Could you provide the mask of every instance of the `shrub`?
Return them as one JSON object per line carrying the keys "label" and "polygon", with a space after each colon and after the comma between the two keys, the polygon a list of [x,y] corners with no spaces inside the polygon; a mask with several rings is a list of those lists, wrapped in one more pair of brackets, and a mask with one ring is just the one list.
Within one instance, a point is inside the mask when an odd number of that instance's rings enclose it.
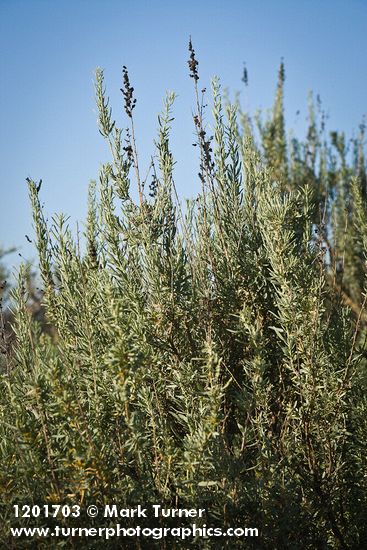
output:
{"label": "shrub", "polygon": [[[259,528],[259,539],[231,539],[227,547],[272,548],[327,548],[359,549],[366,545],[366,437],[365,344],[366,331],[365,256],[367,248],[367,209],[363,126],[350,154],[343,134],[333,133],[328,140],[320,108],[311,104],[306,140],[287,139],[283,109],[284,68],[281,64],[274,108],[265,121],[258,117],[257,128],[238,104],[223,101],[218,78],[213,80],[213,137],[205,123],[205,93],[199,90],[198,66],[191,42],[189,68],[195,86],[196,109],[193,117],[199,151],[201,192],[183,207],[178,200],[173,177],[174,158],[169,144],[174,94],[168,93],[159,119],[156,149],[146,180],[141,179],[133,122],[135,102],[126,67],[123,73],[123,97],[130,128],[126,135],[115,125],[105,92],[103,70],[96,70],[96,92],[100,132],[111,148],[112,161],[102,166],[98,184],[91,183],[84,247],[74,240],[63,214],[47,225],[37,183],[28,179],[47,318],[54,331],[44,333],[27,308],[26,268],[22,266],[12,298],[16,340],[8,369],[1,379],[0,403],[2,516],[6,529],[12,521],[9,509],[13,503],[117,503],[123,507],[160,503],[169,507],[206,508],[205,524]],[[218,542],[201,539],[184,543],[170,539],[169,548],[214,548]],[[101,543],[89,538],[82,547],[99,548]],[[149,541],[148,547],[166,547],[162,541]],[[17,540],[18,548],[27,547],[27,541]],[[138,201],[133,200],[135,179]]]}

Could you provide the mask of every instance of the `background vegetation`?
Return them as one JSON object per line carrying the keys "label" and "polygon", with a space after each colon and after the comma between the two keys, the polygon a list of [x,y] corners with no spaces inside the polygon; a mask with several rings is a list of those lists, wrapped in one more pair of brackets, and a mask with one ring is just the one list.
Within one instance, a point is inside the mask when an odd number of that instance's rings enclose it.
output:
{"label": "background vegetation", "polygon": [[[29,268],[22,266],[12,300],[14,341],[11,348],[4,342],[0,396],[0,483],[2,494],[3,545],[8,544],[8,527],[13,524],[12,503],[117,503],[124,505],[163,503],[170,507],[206,507],[206,525],[258,527],[259,539],[231,540],[230,547],[274,549],[314,548],[357,549],[367,545],[366,516],[366,303],[367,197],[363,124],[358,137],[348,142],[342,133],[327,134],[320,102],[310,97],[308,131],[304,141],[287,136],[283,110],[284,68],[281,63],[273,110],[253,118],[222,96],[219,79],[214,79],[211,88],[212,119],[208,114],[206,89],[201,90],[196,55],[190,42],[189,72],[194,84],[196,108],[192,118],[197,137],[192,153],[199,156],[199,195],[182,205],[178,200],[173,177],[174,159],[170,146],[174,94],[168,93],[160,116],[154,153],[147,174],[139,164],[134,128],[135,100],[127,69],[123,68],[122,95],[128,130],[121,130],[114,121],[105,92],[103,70],[96,71],[96,98],[99,115],[99,130],[111,149],[111,162],[101,166],[99,181],[90,184],[88,217],[83,235],[73,237],[64,214],[47,221],[40,197],[41,183],[28,179],[48,330],[35,319],[29,307]],[[224,548],[224,542],[198,540],[183,544],[170,540],[168,548]],[[88,541],[89,547],[99,548],[97,541]]]}

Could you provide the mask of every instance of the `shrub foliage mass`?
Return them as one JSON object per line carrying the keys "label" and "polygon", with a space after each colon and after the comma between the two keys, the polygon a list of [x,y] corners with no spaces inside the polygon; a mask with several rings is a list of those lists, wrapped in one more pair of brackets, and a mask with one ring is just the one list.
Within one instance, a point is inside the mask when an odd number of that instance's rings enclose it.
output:
{"label": "shrub foliage mass", "polygon": [[[367,435],[366,371],[366,310],[367,196],[363,124],[358,137],[348,142],[343,133],[327,133],[320,102],[310,99],[307,135],[303,141],[287,135],[283,109],[284,67],[280,67],[274,105],[267,115],[250,116],[223,96],[218,78],[212,81],[212,118],[209,122],[205,90],[201,90],[195,51],[190,43],[189,68],[195,92],[194,126],[199,169],[197,197],[180,204],[172,174],[175,163],[170,144],[174,94],[168,93],[158,120],[158,133],[148,173],[141,173],[134,129],[134,91],[124,66],[121,94],[129,129],[117,128],[105,91],[103,70],[97,70],[95,83],[99,130],[111,149],[111,162],[101,166],[99,181],[90,184],[88,214],[83,236],[74,237],[63,214],[48,222],[40,198],[42,191],[37,182],[28,179],[48,330],[43,330],[28,308],[27,267],[22,266],[12,298],[14,340],[3,362],[0,383],[0,484],[4,527],[14,524],[11,506],[16,503],[118,503],[122,508],[160,503],[171,508],[206,508],[206,525],[259,528],[258,539],[174,541],[149,541],[148,548],[222,548],[297,549],[356,549],[366,547]],[[91,538],[82,548],[101,548]],[[27,547],[27,541],[18,539],[17,548]]]}

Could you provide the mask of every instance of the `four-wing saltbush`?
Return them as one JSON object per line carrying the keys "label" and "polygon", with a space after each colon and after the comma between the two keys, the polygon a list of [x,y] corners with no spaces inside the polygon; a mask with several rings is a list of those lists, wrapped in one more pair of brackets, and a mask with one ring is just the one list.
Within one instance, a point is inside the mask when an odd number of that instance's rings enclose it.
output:
{"label": "four-wing saltbush", "polygon": [[[48,327],[45,332],[27,308],[27,268],[22,267],[12,298],[14,342],[0,381],[0,482],[4,529],[15,523],[10,510],[13,503],[115,503],[128,508],[138,503],[207,509],[205,524],[259,528],[258,539],[174,541],[147,541],[130,547],[307,549],[361,549],[366,543],[367,435],[365,378],[367,198],[363,127],[350,152],[343,134],[333,133],[328,140],[320,107],[311,103],[307,139],[287,139],[283,110],[284,67],[280,69],[274,108],[265,121],[258,117],[256,126],[240,106],[223,100],[218,79],[213,79],[213,125],[205,124],[205,92],[198,89],[198,65],[191,45],[190,71],[195,87],[196,107],[193,118],[197,139],[200,192],[183,206],[179,203],[173,177],[174,159],[169,142],[174,94],[168,94],[158,121],[158,134],[148,174],[144,180],[139,169],[133,114],[135,102],[126,67],[122,91],[129,128],[126,133],[116,126],[105,92],[103,70],[96,70],[96,88],[99,130],[111,149],[111,162],[102,166],[98,183],[90,184],[88,217],[82,245],[72,234],[62,214],[47,224],[37,183],[28,179]],[[78,541],[62,541],[71,547],[100,548],[101,541],[90,539],[77,546]],[[18,539],[16,548],[29,547],[29,541]],[[107,548],[119,547],[115,541],[102,543]],[[37,547],[48,548],[46,540],[38,540]],[[5,532],[2,545],[10,543]]]}

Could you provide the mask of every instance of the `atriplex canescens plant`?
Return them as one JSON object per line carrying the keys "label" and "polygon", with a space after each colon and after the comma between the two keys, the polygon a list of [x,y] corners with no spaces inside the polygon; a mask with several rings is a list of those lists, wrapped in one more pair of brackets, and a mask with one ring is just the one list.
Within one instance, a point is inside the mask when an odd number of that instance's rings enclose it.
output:
{"label": "atriplex canescens plant", "polygon": [[[258,539],[198,540],[189,543],[194,548],[232,548],[295,549],[336,548],[353,549],[366,545],[366,368],[365,257],[367,248],[366,185],[363,127],[350,152],[343,134],[333,132],[329,140],[319,104],[310,103],[308,132],[305,141],[287,137],[283,108],[284,68],[281,64],[274,107],[265,120],[259,116],[254,123],[238,104],[223,100],[218,78],[212,81],[213,124],[206,124],[205,91],[200,90],[197,58],[190,41],[189,68],[195,91],[194,126],[198,140],[192,154],[199,154],[199,195],[182,207],[176,194],[170,138],[174,94],[168,94],[158,121],[158,135],[148,174],[139,167],[133,112],[135,106],[134,91],[124,67],[122,94],[129,129],[124,133],[115,123],[105,92],[103,70],[95,72],[99,130],[111,149],[111,162],[102,166],[98,184],[91,183],[84,249],[73,237],[64,216],[55,217],[51,225],[47,223],[36,182],[28,180],[49,331],[45,333],[27,309],[26,268],[21,268],[13,299],[15,341],[0,388],[0,479],[4,525],[12,525],[10,506],[15,503],[117,503],[121,506],[160,504],[170,507],[206,508],[206,525],[258,527]],[[149,540],[150,547],[186,548],[187,542]],[[82,548],[99,548],[100,541],[89,539]],[[137,548],[136,541],[124,541],[125,547]],[[27,548],[27,541],[17,540],[17,548]],[[38,540],[38,548],[47,548],[47,541]]]}

